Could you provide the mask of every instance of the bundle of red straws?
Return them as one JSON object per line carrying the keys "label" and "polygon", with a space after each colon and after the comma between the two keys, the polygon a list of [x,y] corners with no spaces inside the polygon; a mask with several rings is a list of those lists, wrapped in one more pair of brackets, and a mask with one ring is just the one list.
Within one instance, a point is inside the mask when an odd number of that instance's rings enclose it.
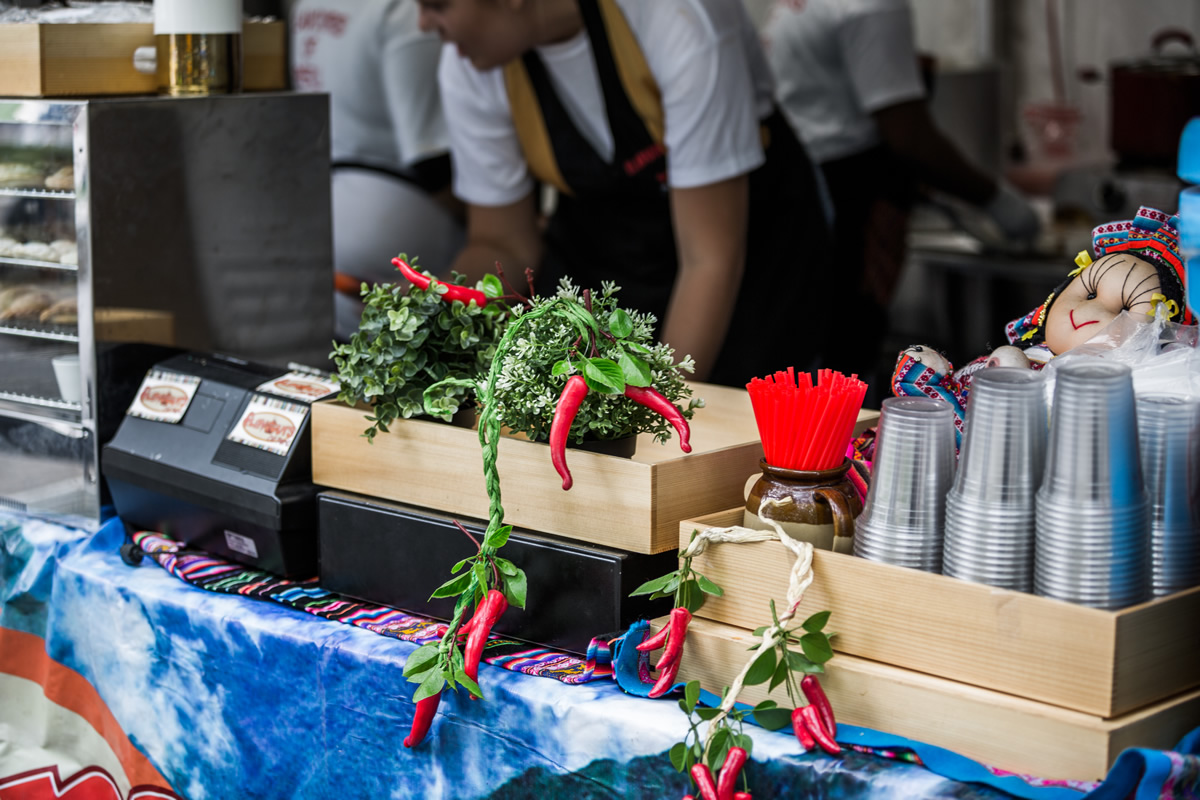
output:
{"label": "bundle of red straws", "polygon": [[763,379],[754,378],[747,386],[763,446],[766,462],[773,467],[809,471],[832,469],[841,464],[868,387],[854,375],[849,377],[830,369],[820,369],[815,387],[810,373],[804,372],[797,376],[793,367]]}

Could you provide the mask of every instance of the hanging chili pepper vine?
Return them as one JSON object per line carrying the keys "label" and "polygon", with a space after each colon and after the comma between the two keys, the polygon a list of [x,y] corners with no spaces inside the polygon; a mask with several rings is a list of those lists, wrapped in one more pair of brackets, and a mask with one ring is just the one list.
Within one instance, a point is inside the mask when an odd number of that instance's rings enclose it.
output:
{"label": "hanging chili pepper vine", "polygon": [[[483,698],[477,682],[479,664],[493,625],[510,605],[525,608],[528,585],[523,570],[497,554],[509,538],[513,526],[505,524],[497,462],[498,444],[502,423],[497,394],[504,357],[539,318],[554,316],[567,320],[578,336],[563,346],[562,358],[553,365],[553,375],[565,375],[575,370],[581,374],[568,376],[551,428],[551,459],[564,480],[564,490],[572,483],[565,459],[566,433],[587,393],[624,394],[662,415],[676,429],[686,452],[688,429],[682,412],[650,387],[651,367],[640,358],[651,351],[630,337],[635,329],[629,315],[621,309],[611,310],[602,322],[593,312],[589,293],[585,291],[582,304],[574,298],[561,296],[533,302],[530,308],[516,310],[497,346],[485,380],[448,378],[425,389],[427,402],[448,387],[472,388],[479,405],[478,433],[489,505],[488,525],[477,553],[453,565],[451,578],[434,591],[432,598],[458,597],[453,614],[440,641],[421,646],[407,660],[404,677],[418,685],[413,697],[417,706],[410,735],[404,741],[406,748],[418,745],[427,734],[444,690],[464,688],[474,697]],[[600,337],[617,346],[618,360],[601,357],[596,343]],[[466,636],[465,648],[460,649],[460,640]],[[472,607],[473,614],[463,622]]]}

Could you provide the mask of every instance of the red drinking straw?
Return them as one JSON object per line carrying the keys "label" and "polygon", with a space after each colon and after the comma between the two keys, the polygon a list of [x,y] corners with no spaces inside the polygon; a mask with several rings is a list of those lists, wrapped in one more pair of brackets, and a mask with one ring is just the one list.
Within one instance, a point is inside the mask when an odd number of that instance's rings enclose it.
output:
{"label": "red drinking straw", "polygon": [[841,463],[865,396],[866,384],[853,375],[849,377],[829,369],[819,370],[815,385],[810,374],[789,369],[763,378],[754,378],[747,385],[767,464],[782,468],[809,471],[831,469]]}

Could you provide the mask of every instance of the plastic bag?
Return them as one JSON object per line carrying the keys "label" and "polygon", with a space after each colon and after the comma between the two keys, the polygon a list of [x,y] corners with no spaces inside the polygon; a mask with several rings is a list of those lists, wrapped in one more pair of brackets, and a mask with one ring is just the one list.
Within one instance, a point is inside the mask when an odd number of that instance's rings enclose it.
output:
{"label": "plastic bag", "polygon": [[1129,365],[1132,370],[1135,395],[1163,393],[1193,398],[1200,397],[1200,358],[1197,354],[1198,329],[1196,325],[1183,325],[1168,321],[1166,308],[1160,304],[1153,319],[1147,320],[1146,316],[1123,311],[1105,328],[1086,342],[1051,360],[1042,370],[1045,376],[1048,407],[1052,406],[1056,370],[1063,364],[1082,358],[1099,358]]}

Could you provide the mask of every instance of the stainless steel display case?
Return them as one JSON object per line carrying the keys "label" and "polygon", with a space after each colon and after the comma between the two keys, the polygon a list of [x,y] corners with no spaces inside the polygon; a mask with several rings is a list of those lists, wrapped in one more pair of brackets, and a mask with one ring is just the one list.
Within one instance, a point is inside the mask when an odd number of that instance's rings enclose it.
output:
{"label": "stainless steel display case", "polygon": [[[209,351],[267,363],[325,366],[333,333],[327,96],[280,93],[182,98],[152,97],[70,101],[0,100],[0,506],[86,523],[98,519],[103,496],[97,461],[99,447],[115,430],[145,370],[172,348]],[[78,355],[80,388],[78,400],[56,380],[54,358]]]}

